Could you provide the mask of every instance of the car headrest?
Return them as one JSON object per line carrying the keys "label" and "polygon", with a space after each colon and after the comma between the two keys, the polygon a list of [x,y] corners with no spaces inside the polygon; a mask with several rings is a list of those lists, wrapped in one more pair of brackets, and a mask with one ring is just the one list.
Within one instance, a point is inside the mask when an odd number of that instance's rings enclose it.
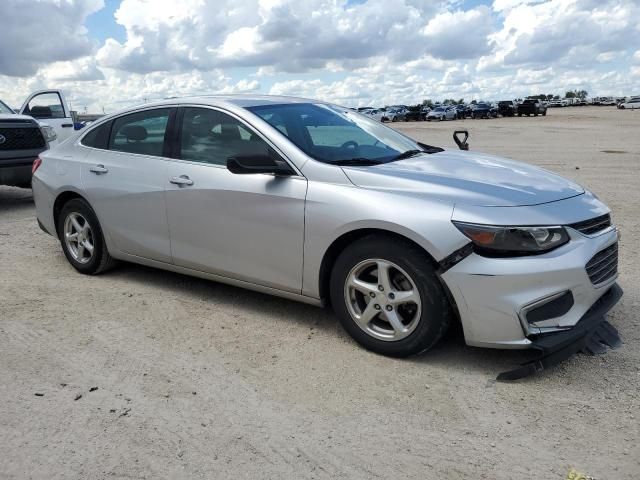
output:
{"label": "car headrest", "polygon": [[240,132],[237,125],[233,124],[227,124],[223,123],[221,126],[221,136],[228,138],[226,139],[240,140],[241,138]]}
{"label": "car headrest", "polygon": [[121,131],[123,135],[125,135],[128,141],[141,141],[145,140],[148,136],[147,129],[139,125],[128,125],[123,127]]}
{"label": "car headrest", "polygon": [[30,109],[30,113],[32,117],[39,118],[51,118],[52,116],[52,111],[50,107],[46,106],[35,106]]}
{"label": "car headrest", "polygon": [[202,138],[207,137],[211,131],[211,125],[208,123],[194,123],[188,129],[190,134],[195,137]]}

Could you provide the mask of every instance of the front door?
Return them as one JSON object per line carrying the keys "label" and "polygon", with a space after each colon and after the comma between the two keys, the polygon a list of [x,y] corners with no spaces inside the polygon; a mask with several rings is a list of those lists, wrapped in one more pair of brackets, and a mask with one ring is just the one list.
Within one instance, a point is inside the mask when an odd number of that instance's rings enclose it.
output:
{"label": "front door", "polygon": [[171,250],[174,263],[178,265],[297,293],[301,292],[304,231],[304,205],[308,181],[301,176],[279,177],[267,174],[236,175],[226,169],[226,158],[239,154],[266,153],[271,149],[262,137],[235,117],[214,109],[188,107],[179,116],[178,125],[181,130],[176,160],[170,161],[166,196],[168,221],[171,234]]}
{"label": "front door", "polygon": [[30,97],[26,101],[22,108],[21,113],[29,115],[50,126],[54,129],[60,142],[64,140],[74,133],[74,127],[73,120],[59,91],[44,91],[35,93]]}

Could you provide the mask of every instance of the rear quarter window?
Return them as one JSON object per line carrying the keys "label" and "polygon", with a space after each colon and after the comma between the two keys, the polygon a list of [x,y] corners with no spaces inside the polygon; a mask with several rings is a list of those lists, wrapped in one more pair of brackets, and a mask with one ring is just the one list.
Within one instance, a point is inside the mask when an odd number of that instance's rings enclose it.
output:
{"label": "rear quarter window", "polygon": [[109,136],[112,122],[110,121],[95,127],[87,133],[81,140],[81,144],[88,147],[100,149],[108,149]]}

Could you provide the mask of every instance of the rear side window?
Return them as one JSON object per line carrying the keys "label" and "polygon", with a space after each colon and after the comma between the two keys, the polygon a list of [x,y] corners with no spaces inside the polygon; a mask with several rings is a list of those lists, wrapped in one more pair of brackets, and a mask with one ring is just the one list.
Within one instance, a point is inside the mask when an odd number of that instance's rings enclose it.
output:
{"label": "rear side window", "polygon": [[163,150],[165,137],[171,109],[169,108],[142,111],[120,117],[114,120],[109,142],[109,150],[153,156],[163,156]]}
{"label": "rear side window", "polygon": [[107,122],[90,131],[81,139],[81,144],[88,147],[100,149],[107,149],[109,140],[109,135],[112,122]]}

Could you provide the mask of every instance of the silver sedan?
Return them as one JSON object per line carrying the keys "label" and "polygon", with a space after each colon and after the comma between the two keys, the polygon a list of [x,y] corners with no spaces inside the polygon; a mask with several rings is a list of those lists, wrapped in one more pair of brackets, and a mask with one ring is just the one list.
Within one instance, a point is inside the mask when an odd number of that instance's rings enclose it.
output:
{"label": "silver sedan", "polygon": [[33,188],[39,222],[43,230],[57,237],[70,264],[82,274],[96,274],[109,269],[119,259],[206,278],[318,305],[331,305],[346,330],[363,346],[385,355],[405,356],[425,351],[437,343],[452,323],[461,322],[468,345],[503,348],[549,348],[550,338],[579,347],[578,340],[601,326],[606,312],[621,296],[616,283],[618,230],[612,225],[608,207],[579,185],[540,168],[479,153],[446,150],[420,143],[349,109],[313,100],[260,96],[212,96],[168,100],[123,111],[101,119],[76,136],[44,154],[34,164]]}

